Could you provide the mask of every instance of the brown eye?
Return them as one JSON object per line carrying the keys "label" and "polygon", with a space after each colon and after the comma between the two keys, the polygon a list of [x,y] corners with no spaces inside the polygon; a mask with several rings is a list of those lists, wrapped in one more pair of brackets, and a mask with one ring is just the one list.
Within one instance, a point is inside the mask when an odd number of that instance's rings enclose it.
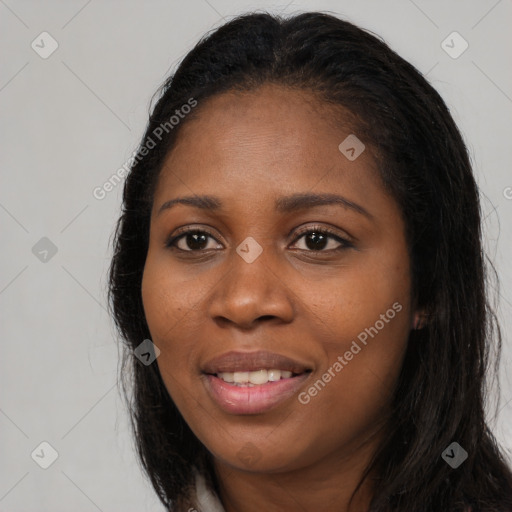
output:
{"label": "brown eye", "polygon": [[181,251],[190,252],[199,252],[206,249],[215,249],[215,247],[208,247],[208,239],[217,240],[208,231],[194,229],[196,230],[188,230],[172,238],[166,245],[168,247],[175,247]]}
{"label": "brown eye", "polygon": [[326,252],[340,250],[354,246],[347,240],[326,228],[322,227],[315,228],[310,228],[306,231],[303,232],[296,238],[295,243],[303,237],[305,248],[298,248],[301,250],[316,252]]}
{"label": "brown eye", "polygon": [[[342,250],[354,246],[351,242],[342,237],[338,234],[324,227],[314,227],[302,232],[295,240],[295,244],[299,240],[304,239],[304,247],[298,249],[310,252],[326,252]],[[173,237],[166,243],[166,247],[172,247],[184,252],[202,252],[206,250],[218,249],[223,247],[212,234],[206,230],[196,229],[188,229]],[[209,240],[215,241],[217,245],[211,243],[208,247]]]}

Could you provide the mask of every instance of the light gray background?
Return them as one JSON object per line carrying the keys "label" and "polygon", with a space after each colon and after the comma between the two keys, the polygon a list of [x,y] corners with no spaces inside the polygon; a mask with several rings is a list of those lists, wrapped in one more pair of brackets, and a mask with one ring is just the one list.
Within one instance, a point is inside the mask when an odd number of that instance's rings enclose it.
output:
{"label": "light gray background", "polygon": [[[144,130],[149,100],[162,81],[202,34],[242,11],[261,9],[289,13],[307,10],[329,10],[382,36],[397,52],[423,72],[446,100],[467,142],[483,194],[488,251],[498,270],[501,283],[500,313],[505,343],[502,367],[502,395],[494,432],[507,449],[512,451],[512,388],[510,379],[512,331],[511,252],[512,174],[511,127],[512,99],[511,34],[512,4],[511,0],[437,1],[414,0],[374,1],[295,1],[286,3],[219,0],[161,1],[28,1],[0,0],[0,28],[3,62],[0,75],[1,145],[0,219],[2,238],[0,285],[1,330],[0,425],[1,436],[0,511],[31,511],[156,511],[162,508],[138,467],[122,401],[116,387],[118,349],[111,322],[105,310],[105,277],[110,256],[109,239],[119,210],[121,185],[100,201],[93,197],[92,190],[101,185],[129,158]],[[43,440],[48,442],[58,451],[58,459],[45,471],[30,456]],[[457,60],[447,55],[440,43],[455,30],[469,43],[469,47]],[[44,30],[50,33],[60,46],[48,59],[41,58],[30,46]],[[39,261],[31,249],[42,237],[48,237],[59,251],[46,262]]]}

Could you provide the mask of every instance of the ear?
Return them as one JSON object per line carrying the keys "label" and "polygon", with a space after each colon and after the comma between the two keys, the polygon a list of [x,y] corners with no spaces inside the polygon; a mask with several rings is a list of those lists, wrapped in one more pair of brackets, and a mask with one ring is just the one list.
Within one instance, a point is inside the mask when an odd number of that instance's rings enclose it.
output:
{"label": "ear", "polygon": [[428,322],[428,314],[423,310],[419,310],[414,313],[412,324],[412,329],[417,330],[419,330],[426,326]]}

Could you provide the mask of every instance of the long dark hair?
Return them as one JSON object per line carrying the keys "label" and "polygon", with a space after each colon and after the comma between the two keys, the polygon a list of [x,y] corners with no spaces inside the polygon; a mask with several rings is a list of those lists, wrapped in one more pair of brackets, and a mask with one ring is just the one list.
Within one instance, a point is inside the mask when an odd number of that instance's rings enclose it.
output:
{"label": "long dark hair", "polygon": [[[486,422],[484,407],[492,349],[499,353],[502,338],[488,298],[488,268],[482,248],[479,194],[464,141],[440,95],[413,66],[400,57],[375,35],[326,13],[303,13],[287,19],[261,12],[237,17],[204,37],[185,57],[174,74],[165,81],[150,116],[148,126],[124,186],[122,212],[115,231],[114,254],[110,269],[109,295],[111,310],[126,347],[122,364],[123,386],[129,405],[140,460],[162,502],[168,509],[179,510],[194,482],[193,467],[201,468],[209,483],[215,482],[210,456],[183,419],[166,390],[156,363],[146,366],[134,357],[133,350],[150,335],[141,300],[141,283],[148,246],[153,190],[163,163],[187,117],[174,126],[168,122],[172,115],[192,100],[198,102],[191,116],[200,114],[202,104],[212,96],[232,89],[251,90],[270,82],[315,93],[324,101],[345,107],[352,115],[352,129],[374,155],[385,187],[399,205],[404,218],[412,268],[414,305],[428,314],[425,328],[411,331],[405,360],[398,382],[386,437],[367,469],[378,476],[370,510],[406,512],[473,511],[512,511],[512,475]],[[467,452],[467,460],[454,470],[441,456],[453,441]]]}

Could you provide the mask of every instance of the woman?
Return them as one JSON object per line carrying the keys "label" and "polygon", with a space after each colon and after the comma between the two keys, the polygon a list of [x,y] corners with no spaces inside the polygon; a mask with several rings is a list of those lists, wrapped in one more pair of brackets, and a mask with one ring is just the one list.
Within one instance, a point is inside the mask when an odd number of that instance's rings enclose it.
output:
{"label": "woman", "polygon": [[156,491],[168,510],[245,511],[494,511],[512,510],[512,475],[485,421],[483,394],[490,343],[501,344],[487,300],[478,193],[463,140],[444,102],[418,71],[376,37],[347,22],[325,14],[307,13],[285,19],[267,14],[250,14],[234,19],[200,41],[164,85],[125,185],[110,275],[111,309],[126,345],[125,363],[131,363],[131,411],[139,455]]}

